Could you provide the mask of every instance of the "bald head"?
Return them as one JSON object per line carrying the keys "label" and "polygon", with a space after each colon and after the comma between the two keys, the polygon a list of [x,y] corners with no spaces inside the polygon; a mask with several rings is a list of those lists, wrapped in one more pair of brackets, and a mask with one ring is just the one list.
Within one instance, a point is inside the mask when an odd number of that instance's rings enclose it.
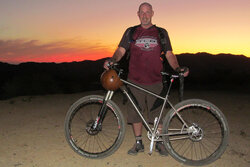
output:
{"label": "bald head", "polygon": [[140,11],[143,6],[147,6],[148,7],[153,11],[152,5],[150,3],[146,2],[145,2],[141,4],[140,5],[138,11],[139,13]]}

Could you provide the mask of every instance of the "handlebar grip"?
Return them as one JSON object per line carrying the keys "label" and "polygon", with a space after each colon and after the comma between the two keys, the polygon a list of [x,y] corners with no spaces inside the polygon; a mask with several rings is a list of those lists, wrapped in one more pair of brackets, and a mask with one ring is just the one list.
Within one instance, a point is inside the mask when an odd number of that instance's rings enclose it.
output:
{"label": "handlebar grip", "polygon": [[113,61],[112,59],[108,59],[106,60],[107,62],[106,66],[110,69],[117,69],[117,65],[118,66],[120,65],[118,63]]}

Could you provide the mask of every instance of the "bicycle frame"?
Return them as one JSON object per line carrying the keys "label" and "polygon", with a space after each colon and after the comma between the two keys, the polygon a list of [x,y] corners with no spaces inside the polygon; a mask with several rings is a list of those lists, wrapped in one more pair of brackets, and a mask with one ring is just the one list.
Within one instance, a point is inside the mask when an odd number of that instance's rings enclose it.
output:
{"label": "bicycle frame", "polygon": [[[161,96],[153,92],[139,86],[129,81],[122,79],[121,80],[124,84],[129,85],[140,90],[158,98],[162,100],[163,100],[163,104],[162,104],[159,116],[155,118],[153,128],[150,128],[149,124],[141,113],[138,106],[134,101],[130,94],[126,89],[127,88],[123,87],[120,88],[122,91],[127,97],[132,104],[138,114],[143,122],[145,127],[152,135],[151,139],[150,150],[149,154],[152,154],[152,150],[155,137],[157,137],[169,135],[177,135],[181,133],[179,133],[157,134],[159,124],[162,117],[163,111],[166,105],[167,104],[171,105],[170,106],[178,116],[180,120],[181,120],[183,124],[183,129],[182,127],[181,134],[189,133],[187,132],[183,133],[184,127],[189,128],[189,127],[169,100],[168,98],[169,96],[170,90],[174,81],[174,77],[171,77],[170,84],[168,88],[166,96]],[[111,99],[114,92],[115,91],[108,91],[105,97],[105,98],[104,102]]]}
{"label": "bicycle frame", "polygon": [[[169,86],[168,89],[167,93],[165,97],[159,95],[153,92],[143,88],[137,85],[125,80],[121,79],[122,82],[126,84],[136,88],[140,90],[158,98],[162,100],[163,100],[163,102],[159,116],[154,128],[154,131],[158,130],[155,128],[158,127],[160,120],[160,119],[162,116],[163,111],[165,106],[167,102],[179,117],[184,125],[187,127],[189,126],[186,123],[179,114],[172,104],[168,99],[171,87],[173,82],[174,82],[174,78],[171,78],[171,81]],[[125,93],[128,98],[135,108],[137,112],[140,116],[148,130],[152,133],[152,131],[149,125],[146,121],[143,116],[140,112],[137,105],[133,102],[133,100],[129,94],[126,89],[122,89],[123,93]]]}
{"label": "bicycle frame", "polygon": [[[119,87],[126,96],[135,110],[144,126],[147,131],[146,135],[149,140],[149,155],[152,154],[155,142],[161,141],[170,155],[178,161],[184,164],[198,166],[208,164],[218,159],[224,152],[227,146],[229,133],[228,124],[224,115],[215,105],[205,100],[199,99],[189,99],[182,101],[175,105],[170,102],[169,97],[171,88],[175,79],[179,78],[180,82],[179,97],[182,93],[184,82],[181,82],[181,77],[184,77],[185,68],[177,74],[172,75],[165,72],[161,72],[162,75],[167,75],[171,78],[167,88],[164,84],[164,89],[161,93],[142,87],[131,82],[120,78],[123,71],[114,67],[113,69],[119,74],[105,72],[102,76],[101,81],[103,86],[107,91],[105,96],[97,95],[89,95],[81,98],[74,103],[68,111],[64,122],[66,139],[71,148],[80,155],[90,158],[103,158],[112,154],[119,148],[123,141],[126,129],[125,121],[123,113],[118,106],[112,99],[114,92]],[[157,99],[152,108],[158,110],[157,115],[154,115],[152,122],[148,123],[137,101],[131,92],[129,88],[133,88]],[[166,115],[164,111],[170,109]],[[156,147],[157,151],[160,148]],[[122,82],[124,86],[120,83]]]}

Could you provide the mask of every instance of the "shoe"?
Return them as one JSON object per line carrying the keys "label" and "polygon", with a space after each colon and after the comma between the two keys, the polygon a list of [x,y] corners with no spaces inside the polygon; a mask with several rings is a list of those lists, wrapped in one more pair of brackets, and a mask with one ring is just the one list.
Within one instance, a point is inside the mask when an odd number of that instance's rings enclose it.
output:
{"label": "shoe", "polygon": [[160,155],[163,156],[168,156],[168,153],[163,143],[161,142],[157,142],[155,148],[156,151],[159,152]]}
{"label": "shoe", "polygon": [[134,144],[134,145],[128,152],[129,155],[137,155],[138,152],[144,152],[144,145],[138,142]]}

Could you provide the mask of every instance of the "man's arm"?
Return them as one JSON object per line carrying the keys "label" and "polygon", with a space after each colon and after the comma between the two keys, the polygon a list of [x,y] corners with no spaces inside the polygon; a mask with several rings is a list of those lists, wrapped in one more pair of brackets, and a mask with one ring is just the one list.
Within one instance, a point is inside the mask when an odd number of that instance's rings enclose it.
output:
{"label": "man's arm", "polygon": [[[178,61],[176,57],[173,53],[172,51],[167,51],[166,55],[165,55],[170,65],[174,70],[178,72],[180,71],[184,71],[184,69],[180,68],[179,63],[178,65]],[[188,70],[184,72],[184,77],[185,77],[189,75],[189,69],[186,69]]]}
{"label": "man's arm", "polygon": [[112,65],[112,63],[120,61],[123,56],[125,55],[126,49],[122,47],[118,47],[113,55],[111,59],[111,62],[110,62],[106,60],[104,63],[103,67],[107,70],[110,69],[108,67],[108,63],[111,63]]}
{"label": "man's arm", "polygon": [[110,58],[114,61],[112,62],[119,62],[123,56],[124,56],[126,51],[125,48],[121,47],[118,47],[115,52],[112,58]]}
{"label": "man's arm", "polygon": [[173,70],[177,70],[175,69],[179,68],[179,66],[178,61],[176,57],[173,53],[172,51],[167,51],[165,55],[165,56]]}

